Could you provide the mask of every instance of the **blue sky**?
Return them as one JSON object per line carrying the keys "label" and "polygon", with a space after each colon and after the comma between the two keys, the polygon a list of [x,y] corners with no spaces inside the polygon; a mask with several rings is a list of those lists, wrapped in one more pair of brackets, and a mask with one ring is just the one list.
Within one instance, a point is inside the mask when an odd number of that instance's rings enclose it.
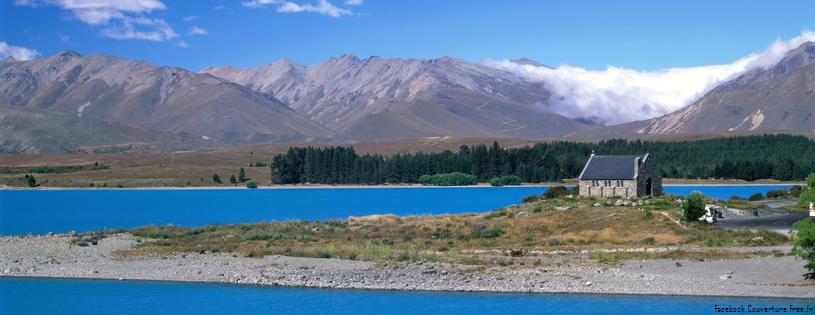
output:
{"label": "blue sky", "polygon": [[450,56],[474,62],[525,57],[556,67],[564,64],[591,70],[601,70],[609,66],[648,71],[677,67],[688,67],[731,63],[752,53],[760,53],[777,39],[788,40],[815,26],[815,1],[476,1],[316,0],[171,1],[153,0],[8,0],[0,4],[0,42],[6,43],[0,55],[6,57],[13,48],[36,51],[35,57],[46,57],[68,48],[83,54],[102,53],[146,61],[159,66],[170,65],[197,71],[207,66],[231,65],[239,67],[257,66],[285,58],[307,65],[347,53],[363,58],[371,56],[427,59]]}

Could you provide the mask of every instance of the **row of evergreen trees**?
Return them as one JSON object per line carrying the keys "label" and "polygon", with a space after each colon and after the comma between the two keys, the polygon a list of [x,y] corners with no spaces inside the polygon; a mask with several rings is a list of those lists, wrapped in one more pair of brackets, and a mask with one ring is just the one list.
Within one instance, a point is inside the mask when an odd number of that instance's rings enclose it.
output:
{"label": "row of evergreen trees", "polygon": [[556,182],[566,178],[577,178],[592,152],[601,155],[637,155],[650,152],[664,178],[714,178],[752,180],[766,178],[782,180],[802,180],[815,169],[815,142],[803,136],[765,134],[678,142],[627,141],[622,139],[604,140],[597,143],[589,143],[558,141],[517,148],[502,148],[496,141],[489,147],[483,144],[470,146],[462,145],[457,153],[448,150],[438,153],[397,154],[387,158],[377,154],[358,155],[352,147],[304,148],[290,148],[286,154],[280,154],[274,157],[271,164],[272,182],[279,184],[313,183],[332,184],[354,184],[417,183],[422,175],[431,175],[458,172],[475,176],[479,182],[487,182],[492,178],[510,175],[518,176],[525,183]]}

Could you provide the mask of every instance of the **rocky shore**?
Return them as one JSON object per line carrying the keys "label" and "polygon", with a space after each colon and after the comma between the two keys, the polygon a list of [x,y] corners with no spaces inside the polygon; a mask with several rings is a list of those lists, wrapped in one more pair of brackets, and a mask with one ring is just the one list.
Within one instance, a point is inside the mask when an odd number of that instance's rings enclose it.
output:
{"label": "rocky shore", "polygon": [[[422,261],[384,264],[343,260],[268,256],[261,258],[234,257],[230,254],[194,253],[163,256],[129,257],[118,255],[116,251],[129,249],[137,245],[137,238],[124,233],[97,240],[97,245],[79,246],[70,242],[77,238],[67,235],[0,236],[0,276],[15,277],[44,277],[234,283],[256,285],[399,290],[524,292],[686,295],[815,298],[815,281],[803,279],[804,262],[788,255],[705,262],[667,259],[622,261],[614,266],[592,263],[586,253],[556,254],[543,254],[525,257],[529,262],[524,264],[489,268]],[[742,248],[746,251],[778,250],[788,254],[790,247]]]}

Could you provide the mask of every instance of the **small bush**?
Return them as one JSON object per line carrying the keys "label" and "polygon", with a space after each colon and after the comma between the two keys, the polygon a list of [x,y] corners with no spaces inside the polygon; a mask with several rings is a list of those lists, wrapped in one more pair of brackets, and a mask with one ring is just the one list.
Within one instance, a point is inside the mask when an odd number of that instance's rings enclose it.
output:
{"label": "small bush", "polygon": [[598,249],[595,249],[592,253],[592,259],[596,262],[594,263],[599,263],[604,261],[603,254],[602,250]]}
{"label": "small bush", "polygon": [[470,224],[471,231],[473,238],[492,238],[497,237],[505,233],[500,227],[493,227],[491,228],[481,224]]}
{"label": "small bush", "polygon": [[760,192],[758,192],[753,194],[747,199],[750,201],[758,201],[763,200],[765,199],[762,193]]}
{"label": "small bush", "polygon": [[546,199],[552,199],[571,194],[573,194],[573,191],[564,186],[552,186],[543,193],[543,197]]}
{"label": "small bush", "polygon": [[650,236],[641,239],[637,241],[637,243],[645,245],[654,245],[656,242],[655,238]]}
{"label": "small bush", "polygon": [[805,279],[815,279],[815,223],[809,218],[805,218],[794,223],[793,227],[798,230],[795,232],[796,240],[792,249],[791,253],[801,258],[808,263],[804,266],[810,271],[804,275]]}
{"label": "small bush", "polygon": [[536,205],[533,209],[533,213],[540,213],[542,210],[542,206],[538,205]]}
{"label": "small bush", "polygon": [[683,218],[685,221],[694,222],[696,221],[705,214],[705,205],[702,199],[703,196],[697,192],[693,192],[682,205],[683,209]]}
{"label": "small bush", "polygon": [[246,184],[247,189],[248,188],[253,189],[257,188],[257,184],[255,182],[251,181]]}
{"label": "small bush", "polygon": [[522,198],[521,201],[523,203],[530,203],[538,201],[543,199],[542,197],[538,195],[533,194]]}
{"label": "small bush", "polygon": [[484,217],[485,220],[507,216],[507,212],[502,210],[500,211],[496,211],[492,212]]}
{"label": "small bush", "polygon": [[495,186],[516,185],[520,185],[521,183],[521,178],[517,176],[513,175],[506,175],[508,176],[498,177],[492,178],[490,181],[491,186]]}
{"label": "small bush", "polygon": [[776,198],[785,198],[789,195],[789,191],[785,188],[784,189],[778,190],[771,190],[766,193],[766,197],[767,199]]}
{"label": "small bush", "polygon": [[794,198],[799,198],[801,194],[802,190],[802,186],[798,185],[793,185],[790,190],[790,195]]}
{"label": "small bush", "polygon": [[727,199],[729,200],[734,201],[738,201],[747,200],[744,198],[734,194]]}

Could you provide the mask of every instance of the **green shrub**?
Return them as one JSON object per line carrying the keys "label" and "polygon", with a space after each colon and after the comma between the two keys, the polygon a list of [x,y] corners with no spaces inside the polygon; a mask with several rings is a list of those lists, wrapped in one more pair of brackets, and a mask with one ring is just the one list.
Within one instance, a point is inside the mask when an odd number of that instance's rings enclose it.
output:
{"label": "green shrub", "polygon": [[799,205],[803,205],[808,206],[810,201],[811,202],[815,201],[815,173],[812,173],[806,178],[807,186],[808,187],[802,188],[799,198]]}
{"label": "green shrub", "polygon": [[802,186],[798,185],[793,185],[790,190],[790,194],[792,197],[793,198],[799,198],[801,193],[802,193]]}
{"label": "green shrub", "polygon": [[257,184],[255,182],[251,181],[246,184],[247,189],[248,188],[253,189],[257,188]]}
{"label": "green shrub", "polygon": [[505,185],[520,185],[522,181],[520,177],[513,175],[508,175],[506,176],[505,176],[501,179],[503,180]]}
{"label": "green shrub", "polygon": [[500,177],[496,177],[490,180],[490,184],[493,186],[520,185],[521,183],[521,178],[517,176],[513,175],[505,175],[507,176]]}
{"label": "green shrub", "polygon": [[602,250],[599,249],[595,249],[592,253],[592,257],[596,264],[604,261],[603,254]]}
{"label": "green shrub", "polygon": [[473,238],[492,238],[497,237],[505,233],[505,231],[499,227],[488,227],[481,224],[476,223],[470,225],[471,233]]}
{"label": "green shrub", "polygon": [[705,205],[702,198],[702,194],[695,192],[693,192],[682,205],[683,209],[683,218],[685,221],[694,222],[696,221],[705,214]]}
{"label": "green shrub", "polygon": [[222,182],[220,178],[217,174],[216,172],[214,175],[213,173],[212,179],[214,183],[221,184]]}
{"label": "green shrub", "polygon": [[766,193],[766,197],[767,199],[776,198],[785,198],[789,196],[790,195],[789,191],[785,188],[784,189],[776,190],[771,190]]}
{"label": "green shrub", "polygon": [[803,276],[807,279],[815,279],[815,223],[808,217],[794,223],[793,226],[797,231],[793,233],[790,229],[790,235],[794,234],[797,239],[795,242],[791,252],[795,255],[803,259],[808,263],[804,266],[810,271]]}
{"label": "green shrub", "polygon": [[758,192],[753,194],[747,199],[750,201],[758,201],[763,200],[765,199],[762,193],[760,192]]}
{"label": "green shrub", "polygon": [[522,198],[521,201],[523,203],[530,203],[538,201],[543,199],[542,197],[534,194],[527,196]]}
{"label": "green shrub", "polygon": [[573,192],[564,186],[552,186],[543,193],[543,197],[546,199],[552,199],[571,194]]}
{"label": "green shrub", "polygon": [[507,212],[503,210],[499,211],[496,211],[492,212],[484,217],[485,220],[507,216]]}

